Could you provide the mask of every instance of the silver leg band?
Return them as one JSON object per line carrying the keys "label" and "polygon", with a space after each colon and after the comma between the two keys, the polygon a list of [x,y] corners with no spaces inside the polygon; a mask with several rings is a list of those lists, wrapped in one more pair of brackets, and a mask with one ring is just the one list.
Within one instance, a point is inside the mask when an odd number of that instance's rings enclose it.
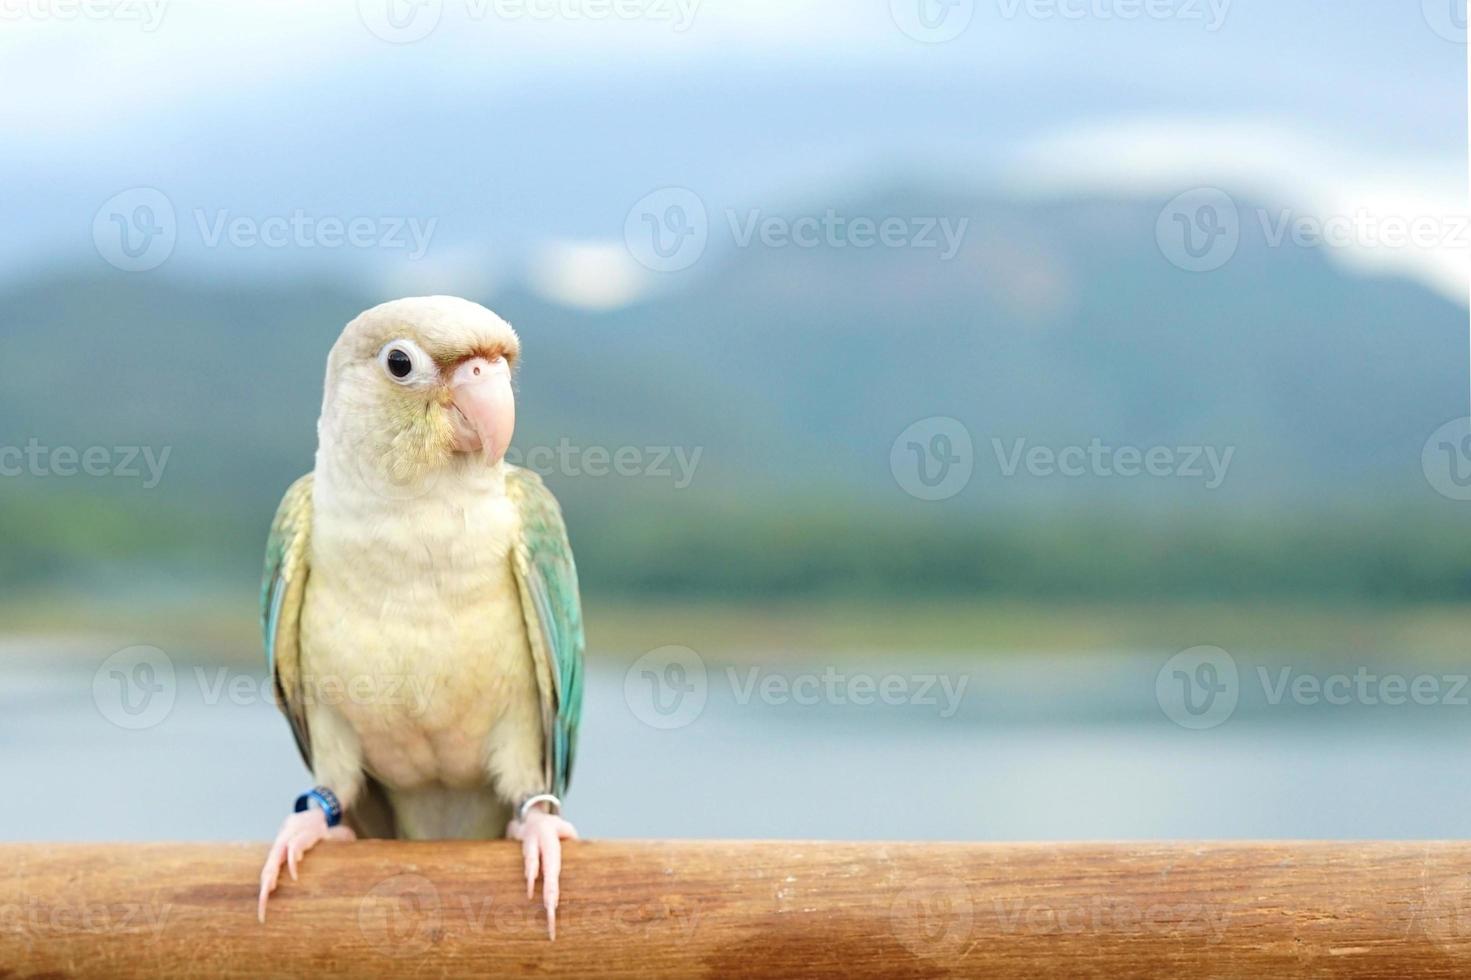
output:
{"label": "silver leg band", "polygon": [[544,793],[529,797],[521,802],[517,809],[517,821],[524,822],[531,808],[541,803],[547,803],[551,805],[554,812],[559,814],[562,808],[562,803],[558,797],[549,793]]}

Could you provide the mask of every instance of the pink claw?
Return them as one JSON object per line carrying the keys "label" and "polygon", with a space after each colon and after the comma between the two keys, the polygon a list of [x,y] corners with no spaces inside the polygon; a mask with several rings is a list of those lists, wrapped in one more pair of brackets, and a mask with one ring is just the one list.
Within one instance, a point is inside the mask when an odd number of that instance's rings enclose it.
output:
{"label": "pink claw", "polygon": [[277,887],[281,866],[284,860],[293,881],[298,880],[298,868],[306,852],[324,839],[347,841],[356,840],[355,833],[345,825],[328,829],[324,813],[320,809],[313,808],[291,815],[284,822],[267,856],[260,878],[261,885],[258,903],[258,921],[264,924],[268,899]]}
{"label": "pink claw", "polygon": [[522,842],[528,900],[533,897],[538,875],[543,879],[543,903],[547,916],[549,939],[556,940],[556,912],[559,902],[559,881],[561,865],[561,840],[578,839],[574,826],[558,815],[551,814],[539,809],[532,809],[523,821],[513,820],[507,829],[507,836]]}

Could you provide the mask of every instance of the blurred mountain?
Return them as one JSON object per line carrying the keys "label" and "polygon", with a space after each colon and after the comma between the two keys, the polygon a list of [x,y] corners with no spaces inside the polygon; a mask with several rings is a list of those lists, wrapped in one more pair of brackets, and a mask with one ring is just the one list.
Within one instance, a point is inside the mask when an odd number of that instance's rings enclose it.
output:
{"label": "blurred mountain", "polygon": [[[566,309],[514,284],[478,298],[509,318],[524,338],[518,446],[678,448],[699,465],[687,489],[660,475],[621,477],[552,472],[547,477],[572,512],[620,542],[639,538],[652,514],[678,515],[702,525],[803,508],[960,525],[1081,513],[1089,523],[1117,513],[1199,512],[1211,518],[1389,505],[1447,517],[1452,505],[1430,491],[1419,466],[1425,438],[1446,419],[1466,414],[1465,311],[1412,282],[1352,275],[1325,250],[1270,243],[1253,209],[1242,205],[1241,242],[1233,258],[1215,272],[1187,273],[1169,262],[1154,237],[1162,202],[1145,200],[1006,200],[947,194],[933,188],[893,188],[838,209],[847,215],[966,218],[964,243],[948,262],[940,249],[736,246],[727,214],[712,214],[709,254],[655,297],[608,313]],[[125,479],[8,478],[10,554],[67,566],[40,528],[78,527],[76,512],[125,516],[98,520],[124,555],[163,542],[201,557],[254,550],[282,489],[310,467],[325,355],[344,322],[386,298],[338,282],[180,278],[115,272],[98,261],[0,290],[1,445],[170,447],[167,473],[156,490]],[[1211,447],[1233,455],[1218,489],[1199,479],[1006,475],[1002,459],[1022,446]],[[930,504],[905,495],[890,469],[890,451],[901,430],[931,415],[958,418],[973,436],[976,475],[954,499]],[[644,523],[616,527],[622,513]]]}

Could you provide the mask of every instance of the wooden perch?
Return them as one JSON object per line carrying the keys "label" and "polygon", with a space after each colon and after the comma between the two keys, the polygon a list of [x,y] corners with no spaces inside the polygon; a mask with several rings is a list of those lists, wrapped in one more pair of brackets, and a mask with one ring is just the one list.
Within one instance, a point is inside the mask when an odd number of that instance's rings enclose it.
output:
{"label": "wooden perch", "polygon": [[299,882],[283,881],[264,926],[255,919],[255,896],[264,845],[0,845],[0,976],[336,976],[525,975],[683,977],[1187,977],[1471,977],[1471,845],[1456,843],[1033,844],[946,844],[620,841],[567,844],[558,940],[548,942],[539,903],[526,900],[519,851],[512,842],[323,844],[308,856]]}

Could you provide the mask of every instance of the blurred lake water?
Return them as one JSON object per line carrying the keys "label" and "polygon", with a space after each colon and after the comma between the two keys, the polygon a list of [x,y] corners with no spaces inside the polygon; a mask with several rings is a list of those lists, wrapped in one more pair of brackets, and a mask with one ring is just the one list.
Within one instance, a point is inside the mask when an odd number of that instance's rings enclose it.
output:
{"label": "blurred lake water", "polygon": [[[1457,676],[1443,665],[1346,665],[1284,658],[1267,668],[1241,661],[1232,692],[1215,664],[1175,665],[1168,652],[938,659],[918,666],[903,658],[835,662],[792,656],[735,666],[691,662],[675,647],[651,661],[592,660],[588,666],[584,725],[568,812],[584,836],[1007,840],[1178,838],[1438,838],[1463,836],[1471,809],[1471,782],[1466,777],[1471,712]],[[0,840],[265,840],[309,781],[284,722],[264,691],[264,674],[173,660],[173,675],[106,661],[105,645],[12,640],[0,646]],[[1203,700],[1172,703],[1172,686],[1198,680],[1235,706],[1202,713]],[[152,685],[152,703],[138,693]]]}

